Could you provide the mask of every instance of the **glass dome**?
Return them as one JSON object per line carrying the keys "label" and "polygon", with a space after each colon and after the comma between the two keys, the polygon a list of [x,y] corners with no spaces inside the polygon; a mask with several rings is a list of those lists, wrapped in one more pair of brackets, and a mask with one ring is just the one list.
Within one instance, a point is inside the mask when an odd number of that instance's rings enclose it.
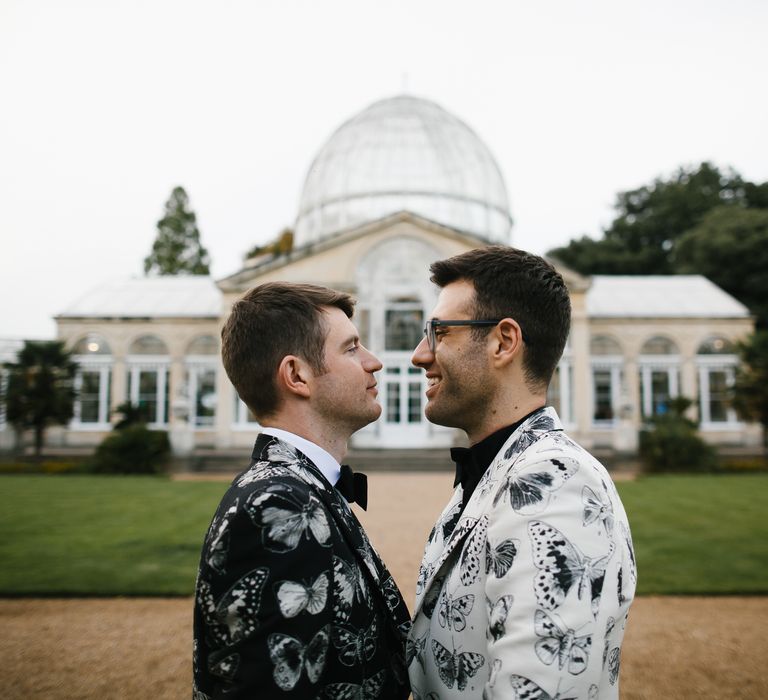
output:
{"label": "glass dome", "polygon": [[511,222],[505,184],[499,168],[487,147],[468,126],[433,102],[411,96],[397,96],[374,103],[338,128],[317,155],[306,177],[295,228],[296,246],[314,243],[342,230],[401,211],[408,211],[445,225],[479,236],[491,242],[508,243]]}

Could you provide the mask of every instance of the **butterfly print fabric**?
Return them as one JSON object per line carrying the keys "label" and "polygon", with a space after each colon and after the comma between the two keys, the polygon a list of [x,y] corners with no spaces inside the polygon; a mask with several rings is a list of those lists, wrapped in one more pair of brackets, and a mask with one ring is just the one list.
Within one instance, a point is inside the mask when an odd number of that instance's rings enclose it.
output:
{"label": "butterfly print fabric", "polygon": [[463,495],[459,485],[428,538],[418,580],[415,613],[408,641],[406,661],[415,697],[439,696],[440,700],[509,698],[555,700],[598,698],[612,700],[618,699],[620,655],[624,626],[612,621],[624,619],[633,599],[637,576],[629,526],[622,503],[605,468],[565,434],[555,411],[548,407],[520,425],[497,454],[458,518]]}
{"label": "butterfly print fabric", "polygon": [[202,551],[195,596],[193,662],[195,700],[218,698],[302,699],[321,698],[366,700],[375,698],[405,700],[409,692],[405,663],[405,644],[410,625],[408,612],[396,584],[376,553],[346,501],[303,454],[278,438],[261,435],[255,444],[252,465],[234,480],[213,518]]}

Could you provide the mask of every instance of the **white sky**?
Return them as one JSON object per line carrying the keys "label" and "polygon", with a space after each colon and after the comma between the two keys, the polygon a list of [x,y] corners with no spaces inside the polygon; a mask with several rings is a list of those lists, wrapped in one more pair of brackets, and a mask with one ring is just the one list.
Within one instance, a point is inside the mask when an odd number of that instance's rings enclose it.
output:
{"label": "white sky", "polygon": [[187,188],[217,278],[236,271],[246,250],[294,222],[304,176],[316,152],[342,122],[377,100],[403,91],[432,99],[468,123],[491,148],[505,177],[514,219],[513,244],[540,253],[584,233],[597,236],[610,221],[615,194],[672,172],[677,166],[709,159],[754,181],[768,181],[768,4],[762,0],[522,1],[390,0],[386,1],[209,0],[0,0],[0,337],[53,338],[53,316],[93,286],[111,278],[140,274],[166,200],[175,184]]}

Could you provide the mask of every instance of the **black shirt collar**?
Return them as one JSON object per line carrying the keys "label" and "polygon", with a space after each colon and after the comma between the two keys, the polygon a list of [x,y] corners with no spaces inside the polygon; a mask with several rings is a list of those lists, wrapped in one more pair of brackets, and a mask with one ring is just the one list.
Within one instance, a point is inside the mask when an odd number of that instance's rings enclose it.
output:
{"label": "black shirt collar", "polygon": [[504,444],[514,431],[535,414],[542,411],[544,406],[529,413],[513,424],[500,429],[468,448],[451,448],[451,458],[456,464],[456,475],[454,486],[461,483],[463,488],[463,495],[462,512],[480,480]]}

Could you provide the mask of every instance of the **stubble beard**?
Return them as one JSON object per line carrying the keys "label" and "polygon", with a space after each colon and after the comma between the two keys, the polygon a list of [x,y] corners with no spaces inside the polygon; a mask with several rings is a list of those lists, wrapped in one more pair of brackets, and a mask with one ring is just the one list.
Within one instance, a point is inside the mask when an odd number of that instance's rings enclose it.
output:
{"label": "stubble beard", "polygon": [[381,405],[366,393],[364,401],[353,406],[344,405],[346,396],[325,396],[322,401],[318,403],[317,410],[327,424],[336,432],[351,435],[377,420],[382,411]]}
{"label": "stubble beard", "polygon": [[488,408],[492,403],[494,391],[484,367],[477,363],[470,367],[466,367],[462,370],[463,376],[460,382],[444,372],[436,398],[427,402],[425,409],[425,417],[434,424],[461,429],[469,434],[473,432],[475,427],[483,423]]}

